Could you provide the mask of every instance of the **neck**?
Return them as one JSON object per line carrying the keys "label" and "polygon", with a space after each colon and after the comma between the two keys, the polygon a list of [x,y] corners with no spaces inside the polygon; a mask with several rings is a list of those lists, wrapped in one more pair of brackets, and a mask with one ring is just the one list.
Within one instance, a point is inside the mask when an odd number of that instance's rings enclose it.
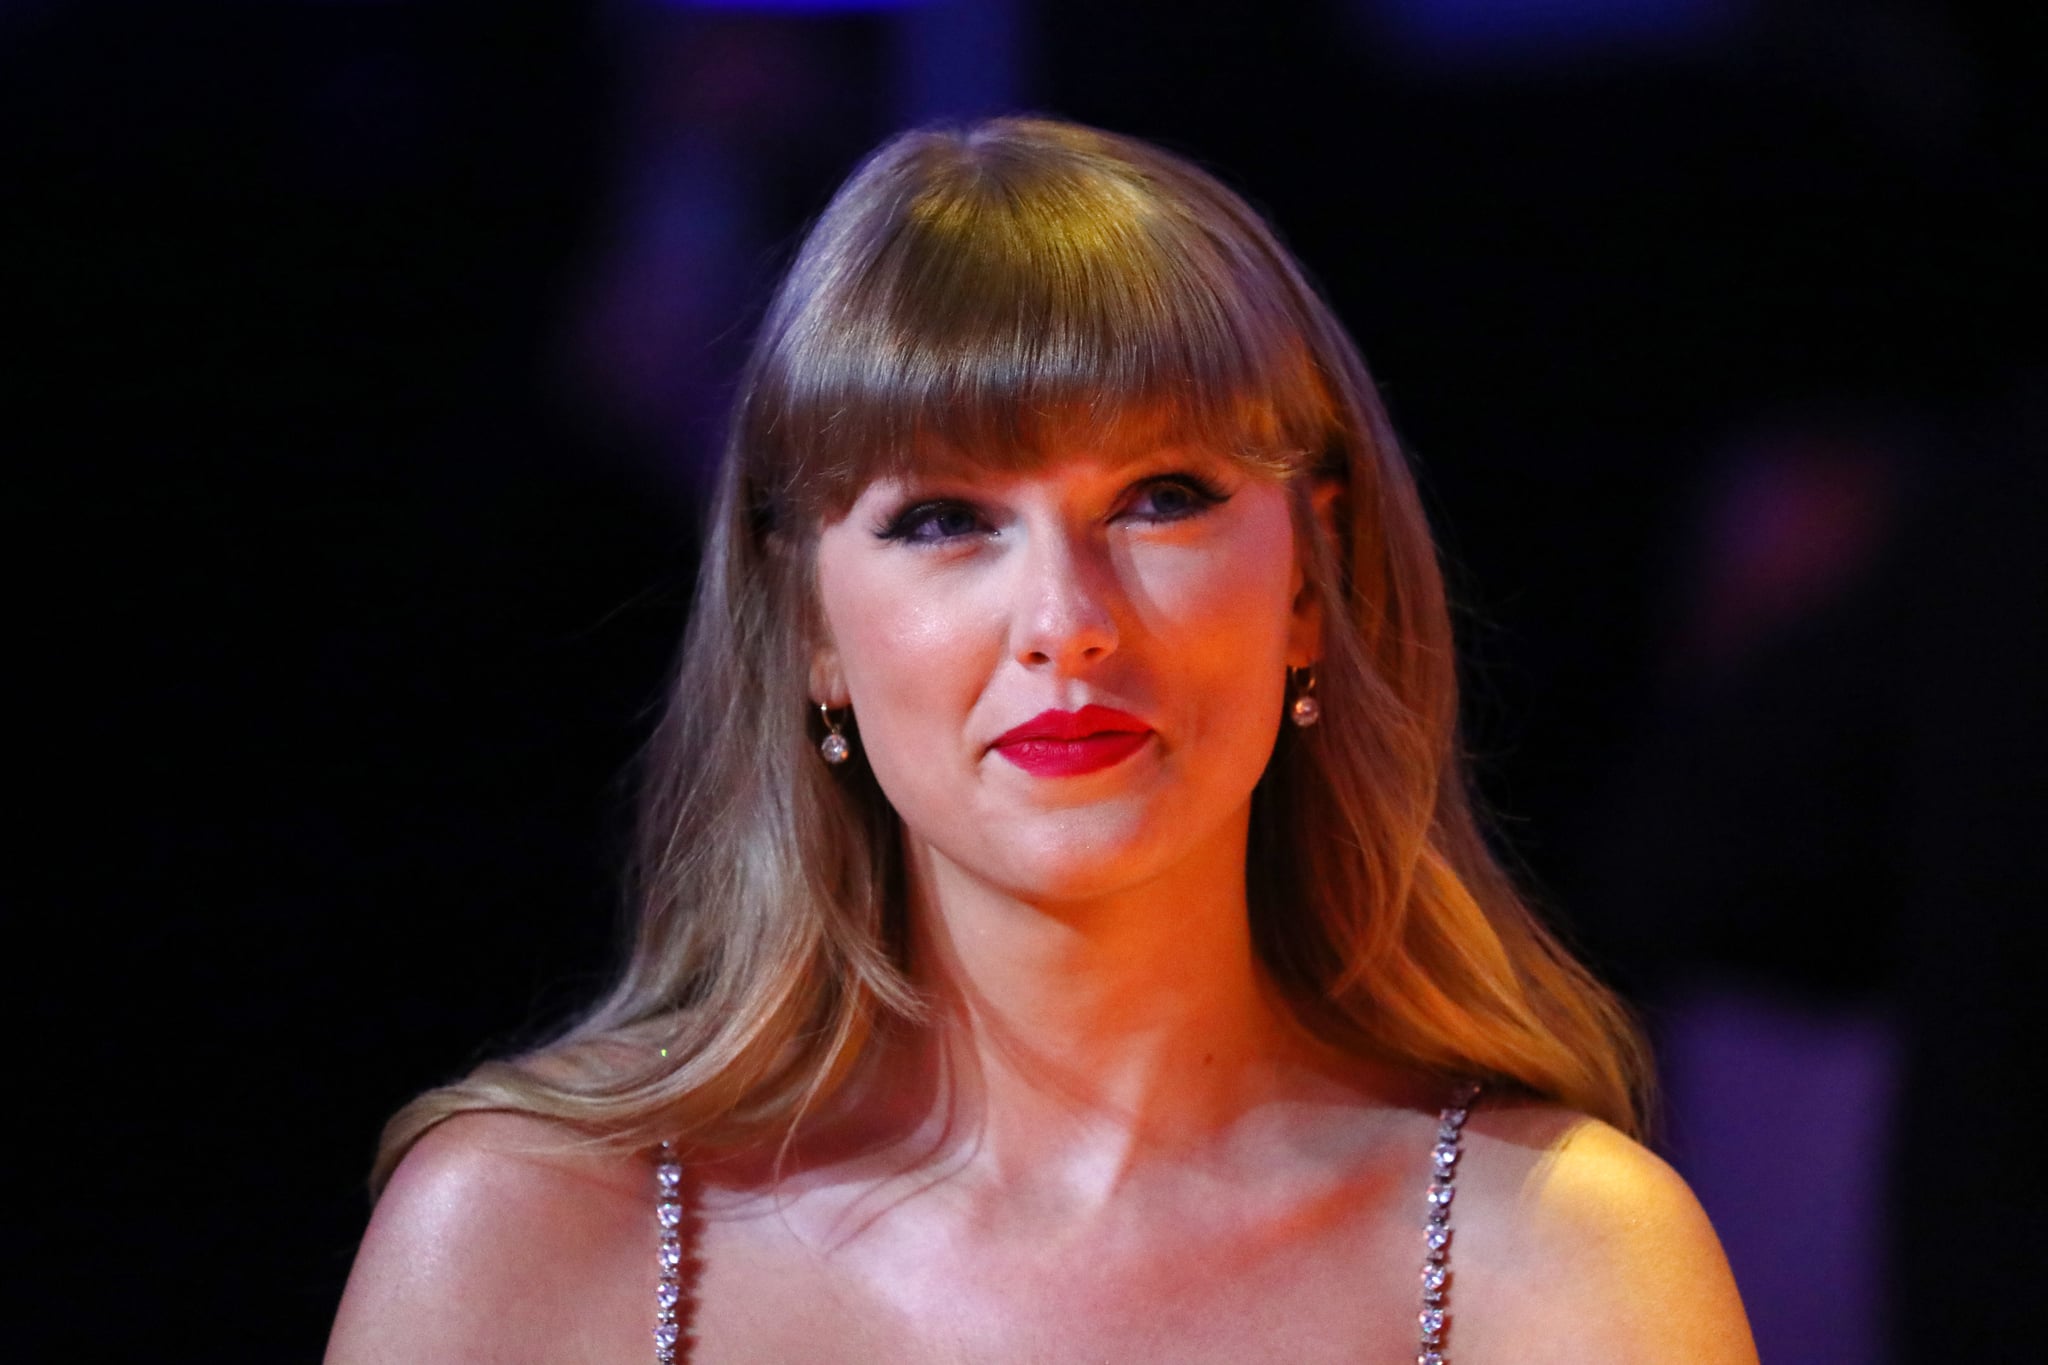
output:
{"label": "neck", "polygon": [[1226,1142],[1238,1126],[1283,1095],[1283,1079],[1315,1052],[1263,978],[1250,940],[1242,840],[1141,886],[1083,900],[1032,903],[978,881],[928,850],[911,850],[913,970],[935,1005],[934,1025],[908,1042],[935,1102],[923,1125],[997,1182],[1047,1185],[1064,1204],[1105,1202],[1149,1160],[1179,1161]]}

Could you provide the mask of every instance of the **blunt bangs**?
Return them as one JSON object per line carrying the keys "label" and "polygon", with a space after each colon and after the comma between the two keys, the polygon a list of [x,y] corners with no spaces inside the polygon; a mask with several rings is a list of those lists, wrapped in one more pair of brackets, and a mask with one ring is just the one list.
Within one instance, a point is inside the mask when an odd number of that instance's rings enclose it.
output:
{"label": "blunt bangs", "polygon": [[813,230],[769,314],[742,402],[739,454],[756,510],[784,528],[843,512],[872,479],[908,474],[935,453],[995,468],[1023,468],[1067,449],[1137,451],[1186,444],[1233,455],[1277,478],[1321,465],[1335,422],[1333,402],[1308,345],[1297,283],[1259,218],[1230,192],[1156,148],[1070,127],[1007,119],[967,135],[923,130],[885,145],[844,187]]}

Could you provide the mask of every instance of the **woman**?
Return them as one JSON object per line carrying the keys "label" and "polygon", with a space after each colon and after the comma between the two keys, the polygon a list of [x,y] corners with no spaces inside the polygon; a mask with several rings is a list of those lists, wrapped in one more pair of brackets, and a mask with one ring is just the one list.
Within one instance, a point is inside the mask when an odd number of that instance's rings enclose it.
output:
{"label": "woman", "polygon": [[898,137],[855,172],[809,235],[770,309],[741,390],[693,623],[673,701],[650,757],[637,939],[617,988],[564,1039],[417,1100],[390,1124],[373,1181],[382,1191],[331,1340],[330,1360],[1235,1361],[1747,1361],[1754,1357],[1720,1249],[1684,1184],[1633,1142],[1643,1063],[1622,1013],[1523,908],[1477,834],[1458,766],[1452,648],[1441,581],[1412,483],[1354,346],[1255,213],[1199,169],[1148,145],[1064,123],[1019,119]]}

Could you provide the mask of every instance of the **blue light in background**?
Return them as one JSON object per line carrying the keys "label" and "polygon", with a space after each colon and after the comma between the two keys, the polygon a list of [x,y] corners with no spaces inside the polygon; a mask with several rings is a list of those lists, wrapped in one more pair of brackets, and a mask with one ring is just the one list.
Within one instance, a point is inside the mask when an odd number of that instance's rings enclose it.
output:
{"label": "blue light in background", "polygon": [[921,8],[933,0],[655,0],[660,7],[676,9],[721,12],[759,12],[797,14],[814,13],[824,14],[837,13],[884,12]]}
{"label": "blue light in background", "polygon": [[1487,66],[1532,64],[1612,52],[1685,49],[1717,36],[1748,13],[1750,0],[1354,0],[1380,37],[1413,58],[1430,64]]}

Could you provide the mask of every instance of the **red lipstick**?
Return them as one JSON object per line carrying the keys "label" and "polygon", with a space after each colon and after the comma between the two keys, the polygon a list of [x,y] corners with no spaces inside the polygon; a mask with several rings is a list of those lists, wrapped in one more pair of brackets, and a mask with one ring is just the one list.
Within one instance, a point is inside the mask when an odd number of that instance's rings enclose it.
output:
{"label": "red lipstick", "polygon": [[993,750],[1025,772],[1042,777],[1076,776],[1112,767],[1141,749],[1154,732],[1136,717],[1113,708],[1090,705],[1074,712],[1048,710],[1005,733],[992,743]]}

